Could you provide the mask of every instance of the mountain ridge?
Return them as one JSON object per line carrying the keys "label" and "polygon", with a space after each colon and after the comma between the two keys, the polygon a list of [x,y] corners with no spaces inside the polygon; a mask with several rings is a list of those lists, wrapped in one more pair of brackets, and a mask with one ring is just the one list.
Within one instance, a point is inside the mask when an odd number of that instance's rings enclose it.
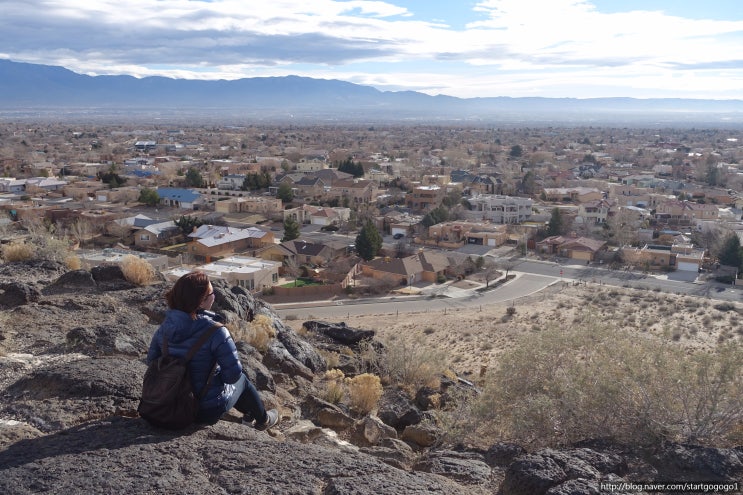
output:
{"label": "mountain ridge", "polygon": [[62,67],[22,63],[0,58],[0,110],[41,109],[86,109],[144,111],[176,111],[207,115],[249,114],[253,112],[267,118],[278,116],[362,120],[384,118],[389,120],[432,119],[514,121],[535,121],[656,120],[689,121],[697,120],[728,123],[743,123],[743,100],[723,100],[664,98],[641,99],[626,97],[595,98],[499,97],[460,98],[443,95],[429,95],[413,91],[381,91],[375,88],[333,79],[316,79],[294,75],[278,77],[261,77],[232,80],[205,80],[175,79],[159,76],[137,78],[127,75],[111,75],[91,76],[79,74]]}

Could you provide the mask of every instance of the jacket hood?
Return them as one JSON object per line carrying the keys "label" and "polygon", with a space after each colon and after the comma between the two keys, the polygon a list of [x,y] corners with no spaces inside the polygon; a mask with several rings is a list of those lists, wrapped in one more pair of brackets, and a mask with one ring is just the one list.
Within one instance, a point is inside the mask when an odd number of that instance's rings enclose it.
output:
{"label": "jacket hood", "polygon": [[214,322],[206,315],[202,314],[197,314],[197,319],[192,319],[190,314],[184,312],[179,310],[172,309],[167,311],[165,319],[161,325],[161,331],[168,341],[168,342],[177,343],[185,341],[206,328],[212,326]]}

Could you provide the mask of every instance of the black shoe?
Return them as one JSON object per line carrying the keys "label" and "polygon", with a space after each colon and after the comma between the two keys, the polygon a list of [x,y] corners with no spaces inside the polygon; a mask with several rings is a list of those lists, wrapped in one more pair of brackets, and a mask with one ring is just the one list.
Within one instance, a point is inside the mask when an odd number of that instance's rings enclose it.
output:
{"label": "black shoe", "polygon": [[279,415],[277,409],[273,409],[266,411],[266,421],[260,424],[256,423],[255,428],[256,430],[263,431],[267,430],[275,426],[279,421]]}

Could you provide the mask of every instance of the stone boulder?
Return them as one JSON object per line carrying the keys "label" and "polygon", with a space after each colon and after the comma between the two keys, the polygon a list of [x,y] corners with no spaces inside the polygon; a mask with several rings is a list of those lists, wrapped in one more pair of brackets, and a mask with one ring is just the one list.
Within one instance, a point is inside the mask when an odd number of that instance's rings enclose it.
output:
{"label": "stone boulder", "polygon": [[0,308],[8,309],[38,301],[41,297],[41,293],[35,286],[20,282],[4,282],[0,284]]}
{"label": "stone boulder", "polygon": [[332,323],[321,321],[308,320],[303,323],[303,327],[307,330],[326,337],[336,343],[346,346],[357,346],[361,341],[369,340],[375,337],[376,332],[372,330],[362,330],[346,326],[345,322],[337,323]]}

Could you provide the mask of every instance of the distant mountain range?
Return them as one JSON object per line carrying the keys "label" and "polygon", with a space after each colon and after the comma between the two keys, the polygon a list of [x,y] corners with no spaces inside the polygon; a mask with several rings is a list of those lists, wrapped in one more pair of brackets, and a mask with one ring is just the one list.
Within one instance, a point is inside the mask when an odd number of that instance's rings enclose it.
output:
{"label": "distant mountain range", "polygon": [[743,125],[743,100],[596,98],[586,99],[564,98],[518,98],[502,97],[465,99],[446,96],[432,96],[412,91],[388,92],[337,80],[325,80],[294,76],[249,78],[230,81],[206,81],[148,77],[140,79],[129,76],[90,76],[78,74],[64,68],[0,60],[0,116],[111,116],[159,116],[164,118],[253,119],[267,120],[391,122],[454,121],[500,123],[618,123],[643,122],[663,125],[703,123],[725,125]]}

